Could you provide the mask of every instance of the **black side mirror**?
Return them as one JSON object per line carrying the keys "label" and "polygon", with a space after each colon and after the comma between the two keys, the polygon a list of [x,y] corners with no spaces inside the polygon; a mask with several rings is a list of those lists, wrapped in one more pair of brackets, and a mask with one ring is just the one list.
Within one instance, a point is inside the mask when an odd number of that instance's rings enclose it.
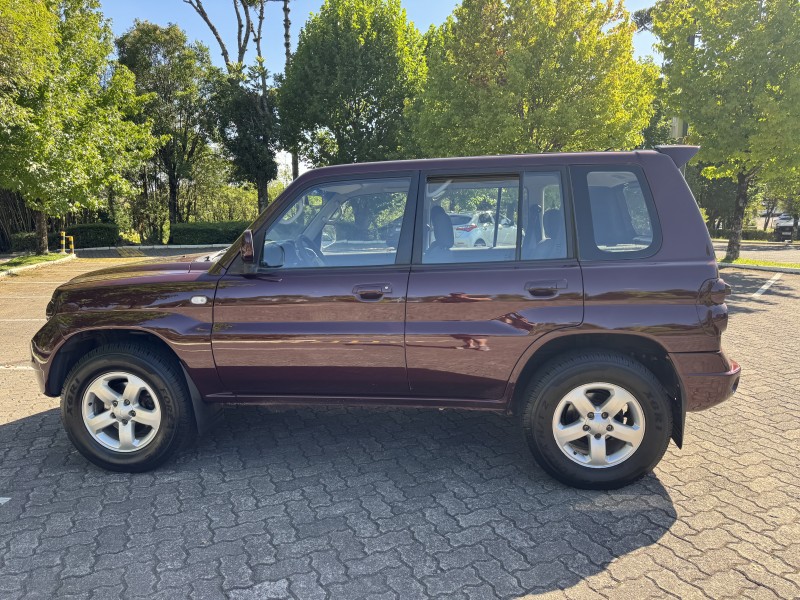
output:
{"label": "black side mirror", "polygon": [[254,240],[252,230],[248,229],[244,231],[239,252],[244,263],[253,263],[254,259]]}
{"label": "black side mirror", "polygon": [[265,242],[262,258],[262,262],[265,266],[273,268],[278,268],[283,266],[285,261],[285,255],[284,248],[278,243],[271,241]]}

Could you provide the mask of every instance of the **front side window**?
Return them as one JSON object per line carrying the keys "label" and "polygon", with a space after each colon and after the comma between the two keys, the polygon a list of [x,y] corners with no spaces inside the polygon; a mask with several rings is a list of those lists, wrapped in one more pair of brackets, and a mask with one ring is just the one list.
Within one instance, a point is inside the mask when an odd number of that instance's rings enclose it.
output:
{"label": "front side window", "polygon": [[430,178],[426,181],[423,217],[422,263],[427,264],[438,264],[513,261],[516,256],[518,229],[519,182],[518,177],[440,177]]}
{"label": "front side window", "polygon": [[355,180],[327,183],[308,189],[295,199],[266,232],[261,264],[266,267],[307,268],[330,266],[366,266],[395,264],[397,251],[411,183],[409,178]]}

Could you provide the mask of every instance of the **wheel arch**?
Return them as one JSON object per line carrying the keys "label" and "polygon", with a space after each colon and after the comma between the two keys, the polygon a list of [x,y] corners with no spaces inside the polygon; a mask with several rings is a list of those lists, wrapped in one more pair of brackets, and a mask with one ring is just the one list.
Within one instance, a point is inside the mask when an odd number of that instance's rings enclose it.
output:
{"label": "wheel arch", "polygon": [[81,331],[69,337],[57,350],[51,364],[45,385],[46,394],[56,397],[61,395],[67,376],[78,361],[93,349],[112,343],[135,343],[157,348],[160,352],[174,360],[184,379],[191,399],[194,418],[199,432],[205,432],[222,409],[216,405],[210,405],[203,401],[201,394],[183,362],[171,346],[162,338],[150,331],[127,329],[108,328]]}
{"label": "wheel arch", "polygon": [[559,331],[559,335],[534,346],[527,357],[522,358],[515,369],[517,374],[513,382],[509,402],[509,410],[517,415],[522,404],[523,394],[529,383],[546,363],[560,355],[581,350],[589,351],[594,350],[613,351],[630,357],[644,365],[661,383],[669,396],[673,419],[672,438],[678,447],[682,447],[685,418],[685,401],[679,377],[666,349],[658,342],[648,337],[629,333],[581,332],[565,334]]}

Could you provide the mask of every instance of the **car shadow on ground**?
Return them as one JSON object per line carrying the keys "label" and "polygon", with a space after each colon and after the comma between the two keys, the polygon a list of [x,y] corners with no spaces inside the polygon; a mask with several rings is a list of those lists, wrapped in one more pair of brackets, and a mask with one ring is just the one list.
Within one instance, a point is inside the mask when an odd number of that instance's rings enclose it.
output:
{"label": "car shadow on ground", "polygon": [[[742,313],[753,313],[771,309],[775,303],[773,298],[788,298],[796,295],[792,289],[780,279],[770,286],[767,291],[757,297],[753,295],[776,274],[771,272],[750,272],[721,270],[721,276],[732,288],[732,295],[728,297],[727,301],[731,314]],[[797,277],[793,275],[783,275],[783,277]]]}
{"label": "car shadow on ground", "polygon": [[199,594],[234,597],[247,591],[260,597],[355,598],[387,594],[409,599],[435,596],[504,598],[568,588],[603,569],[614,559],[658,541],[677,519],[669,494],[654,475],[617,492],[593,492],[568,488],[547,477],[534,463],[512,417],[464,411],[313,408],[283,410],[243,407],[229,409],[216,428],[158,471],[141,474],[108,473],[89,464],[70,446],[54,409],[0,427],[0,495],[12,498],[0,508],[0,571],[10,578],[4,597],[14,597],[12,582],[41,595],[57,596],[78,592],[99,579],[122,595],[151,597]]}

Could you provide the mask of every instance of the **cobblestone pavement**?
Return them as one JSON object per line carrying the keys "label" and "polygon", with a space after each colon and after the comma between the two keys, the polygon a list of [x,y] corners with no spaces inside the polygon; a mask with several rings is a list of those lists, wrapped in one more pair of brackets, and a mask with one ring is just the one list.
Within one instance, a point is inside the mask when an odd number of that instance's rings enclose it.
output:
{"label": "cobblestone pavement", "polygon": [[764,295],[752,296],[772,274],[727,270],[724,276],[736,288],[726,348],[746,369],[737,395],[726,404],[689,416],[685,449],[672,448],[652,476],[617,492],[588,492],[567,488],[549,479],[533,462],[511,418],[458,411],[319,409],[275,411],[257,408],[230,409],[221,426],[167,466],[151,474],[110,474],[91,466],[74,451],[61,430],[55,401],[41,396],[26,365],[27,341],[40,323],[39,319],[55,282],[110,262],[82,259],[62,269],[52,267],[0,281],[0,553],[0,598],[235,598],[358,599],[567,597],[792,598],[800,597],[800,486],[797,479],[800,418],[797,316],[800,312],[800,276],[783,275]]}
{"label": "cobblestone pavement", "polygon": [[[800,263],[800,247],[796,244],[782,244],[778,243],[768,244],[755,244],[743,242],[741,246],[740,258],[768,261],[795,263]],[[714,242],[715,252],[720,259],[726,255],[727,243]]]}

